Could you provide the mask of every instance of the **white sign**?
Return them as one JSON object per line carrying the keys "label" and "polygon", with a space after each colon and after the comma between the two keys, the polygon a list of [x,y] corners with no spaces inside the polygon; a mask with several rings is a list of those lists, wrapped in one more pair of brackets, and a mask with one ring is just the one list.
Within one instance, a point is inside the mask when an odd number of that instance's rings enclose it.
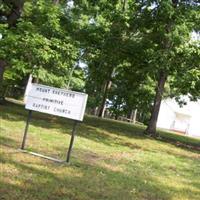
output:
{"label": "white sign", "polygon": [[54,115],[69,118],[75,120],[82,121],[83,119],[88,95],[83,93],[62,89],[47,86],[33,83],[28,87],[28,91],[25,94],[28,96],[25,96],[26,102],[25,101],[26,105],[25,108],[31,110],[37,111]]}
{"label": "white sign", "polygon": [[29,75],[28,83],[27,84],[24,97],[24,102],[26,103],[27,102],[27,98],[28,94],[30,91],[32,84],[32,79],[33,81],[32,75]]}

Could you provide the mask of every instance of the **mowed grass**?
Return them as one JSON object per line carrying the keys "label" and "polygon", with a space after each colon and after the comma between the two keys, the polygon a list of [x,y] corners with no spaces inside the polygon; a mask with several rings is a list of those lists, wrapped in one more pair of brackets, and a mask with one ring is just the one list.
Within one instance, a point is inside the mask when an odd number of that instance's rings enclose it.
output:
{"label": "mowed grass", "polygon": [[[19,151],[23,135],[27,113],[23,106],[11,103],[5,105],[0,107],[0,115],[1,113],[0,125],[0,200],[138,200],[187,200],[200,200],[200,151],[197,150],[200,145],[200,140],[179,136],[169,133],[161,132],[161,140],[155,140],[143,135],[144,126],[136,126],[111,120],[101,120],[97,118],[87,116],[84,120],[78,127],[70,164],[62,164],[39,158]],[[66,159],[66,153],[69,144],[71,131],[73,123],[68,120],[38,113],[34,113],[33,118],[30,125],[26,147],[29,150],[61,159]]]}

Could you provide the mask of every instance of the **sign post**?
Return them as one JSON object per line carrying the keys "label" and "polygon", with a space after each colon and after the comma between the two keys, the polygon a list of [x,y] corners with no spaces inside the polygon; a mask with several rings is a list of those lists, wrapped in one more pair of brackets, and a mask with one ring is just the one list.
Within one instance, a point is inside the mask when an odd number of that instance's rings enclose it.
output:
{"label": "sign post", "polygon": [[24,150],[25,146],[25,144],[27,136],[28,129],[30,121],[32,115],[32,111],[30,109],[28,115],[25,128],[24,133],[23,139],[21,147],[22,150]]}
{"label": "sign post", "polygon": [[[21,149],[24,150],[30,121],[32,115],[32,111],[36,111],[51,114],[57,116],[63,117],[74,120],[74,122],[69,148],[67,154],[66,162],[69,162],[74,140],[77,124],[83,120],[88,95],[84,93],[77,92],[48,86],[34,83],[29,84],[26,89],[25,98],[25,108],[29,110],[28,116],[27,118],[26,125],[22,142]],[[31,154],[56,161],[61,162],[61,161],[56,159],[32,152]]]}
{"label": "sign post", "polygon": [[69,162],[72,149],[75,135],[76,129],[76,127],[78,123],[77,121],[74,121],[74,125],[73,126],[71,138],[69,148],[67,153],[67,157],[66,162]]}

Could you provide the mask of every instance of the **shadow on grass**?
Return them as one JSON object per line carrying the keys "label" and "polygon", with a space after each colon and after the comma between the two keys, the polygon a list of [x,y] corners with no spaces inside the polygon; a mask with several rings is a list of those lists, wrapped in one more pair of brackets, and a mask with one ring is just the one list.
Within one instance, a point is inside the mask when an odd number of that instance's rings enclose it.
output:
{"label": "shadow on grass", "polygon": [[[142,134],[142,130],[140,128],[136,128],[130,125],[126,124],[123,125],[122,123],[114,121],[108,121],[96,118],[86,117],[83,123],[80,123],[77,130],[78,135],[94,141],[103,143],[107,145],[113,144],[117,144],[121,145],[117,136],[124,136],[131,137],[137,139],[148,139]],[[47,129],[57,129],[63,133],[70,134],[73,126],[73,121],[49,115],[34,112],[30,124],[36,127],[39,127]],[[22,105],[16,105],[8,102],[6,106],[0,106],[0,109],[2,109],[1,115],[2,119],[5,119],[11,121],[25,121],[28,113],[29,112],[24,109]],[[24,125],[25,127],[25,122]]]}
{"label": "shadow on grass", "polygon": [[[80,200],[90,200],[94,199],[96,200],[109,199],[107,200],[151,199],[168,200],[172,198],[171,194],[167,192],[171,189],[160,183],[152,177],[146,177],[137,175],[132,177],[120,172],[114,172],[98,166],[94,166],[81,162],[77,162],[73,165],[69,166],[56,166],[53,164],[47,164],[48,168],[43,166],[43,164],[35,166],[34,163],[21,163],[1,156],[0,161],[14,167],[20,175],[11,177],[3,178],[0,181],[0,187],[1,199],[23,200],[27,199],[42,200],[48,199],[49,200],[75,199]],[[72,170],[78,174],[59,174],[52,168],[57,168],[57,170],[64,168],[66,170]]]}
{"label": "shadow on grass", "polygon": [[[144,127],[132,125],[127,123],[115,121],[116,120],[101,119],[94,117],[86,116],[83,123],[80,124],[77,131],[79,136],[86,138],[93,141],[102,143],[106,145],[120,145],[127,146],[131,149],[142,148],[138,145],[130,142],[125,142],[122,138],[117,136],[124,136],[136,139],[142,139],[155,140],[149,137],[148,137],[143,134]],[[65,119],[66,118],[57,117],[41,113],[35,112],[34,113],[31,121],[31,125],[38,127],[49,129],[56,129],[65,134],[71,134],[72,127],[73,125],[73,121]],[[7,102],[5,106],[0,106],[0,112],[2,118],[10,121],[25,121],[28,113],[28,111],[24,109],[24,106],[9,102]],[[192,144],[191,143],[189,148],[187,145],[177,145],[176,139],[178,140],[180,137],[169,135],[158,140],[161,142],[166,143],[166,141],[177,147],[188,150],[192,152],[197,152],[196,149],[190,148]],[[190,140],[184,139],[186,140],[180,139],[183,143],[189,143]],[[194,146],[198,145],[197,140],[194,140]],[[163,132],[161,136],[164,136]]]}
{"label": "shadow on grass", "polygon": [[163,141],[175,144],[177,146],[184,148],[198,150],[200,151],[200,139],[194,138],[188,136],[180,135],[173,133],[171,133],[167,131],[165,132],[161,130],[159,130],[159,133],[161,137],[161,141]]}
{"label": "shadow on grass", "polygon": [[15,147],[19,146],[19,143],[16,141],[10,138],[6,137],[4,137],[0,135],[0,149],[2,145],[3,146],[4,146],[12,148]]}
{"label": "shadow on grass", "polygon": [[[200,192],[198,188],[200,182],[189,182],[198,191],[195,193],[191,192],[187,187],[183,188],[177,188],[161,183],[155,175],[143,173],[140,165],[134,165],[133,167],[137,166],[137,172],[135,169],[128,173],[127,170],[121,171],[115,171],[99,164],[103,162],[110,162],[116,158],[108,158],[82,149],[73,160],[73,164],[69,166],[60,165],[49,162],[40,162],[35,163],[34,159],[28,157],[28,164],[26,161],[16,160],[5,153],[0,155],[0,162],[9,167],[11,166],[11,170],[7,175],[5,174],[1,177],[5,177],[0,180],[0,189],[1,199],[23,200],[27,199],[42,200],[64,200],[68,199],[73,200],[100,200],[104,199],[111,200],[147,199],[152,200],[167,200],[174,199],[174,194],[179,193],[179,194],[184,193],[185,199],[198,199],[197,196],[200,196]],[[13,140],[9,138],[1,137],[2,144],[9,147],[14,147],[18,144]],[[159,171],[160,176],[166,176],[162,166],[156,164],[156,171]],[[189,181],[193,171],[191,171],[186,174]],[[153,164],[150,162],[144,161],[147,167]],[[13,175],[11,171],[17,171],[17,175]],[[63,173],[57,173],[60,169]]]}
{"label": "shadow on grass", "polygon": [[[35,164],[34,161],[26,163],[19,162],[2,155],[0,158],[1,163],[4,163],[15,168],[18,173],[16,176],[12,176],[4,174],[2,179],[0,181],[0,187],[1,199],[23,200],[27,199],[42,200],[68,200],[66,199],[75,200],[124,200],[137,199],[160,200],[167,200],[174,199],[174,195],[178,193],[182,194],[185,188],[174,188],[174,186],[165,185],[158,180],[155,176],[142,173],[133,173],[131,176],[125,172],[119,172],[113,171],[98,165],[98,163],[87,163],[82,160],[76,161],[71,166],[58,165],[48,162],[47,161],[45,166],[43,162]],[[183,195],[185,198],[196,199],[196,197],[200,195],[200,191],[195,194],[189,191],[186,186],[185,190],[188,192]],[[87,156],[88,152],[81,152]],[[57,173],[60,169],[63,173]]]}

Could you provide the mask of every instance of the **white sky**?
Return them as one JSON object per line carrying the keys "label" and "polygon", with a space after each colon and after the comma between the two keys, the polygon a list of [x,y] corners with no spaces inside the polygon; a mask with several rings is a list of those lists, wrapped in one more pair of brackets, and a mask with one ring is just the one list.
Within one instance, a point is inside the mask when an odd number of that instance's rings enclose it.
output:
{"label": "white sky", "polygon": [[70,9],[71,8],[75,5],[74,4],[73,0],[69,0],[67,3],[67,5]]}
{"label": "white sky", "polygon": [[198,33],[194,31],[193,31],[191,35],[191,37],[193,41],[198,40],[200,40],[200,33]]}

